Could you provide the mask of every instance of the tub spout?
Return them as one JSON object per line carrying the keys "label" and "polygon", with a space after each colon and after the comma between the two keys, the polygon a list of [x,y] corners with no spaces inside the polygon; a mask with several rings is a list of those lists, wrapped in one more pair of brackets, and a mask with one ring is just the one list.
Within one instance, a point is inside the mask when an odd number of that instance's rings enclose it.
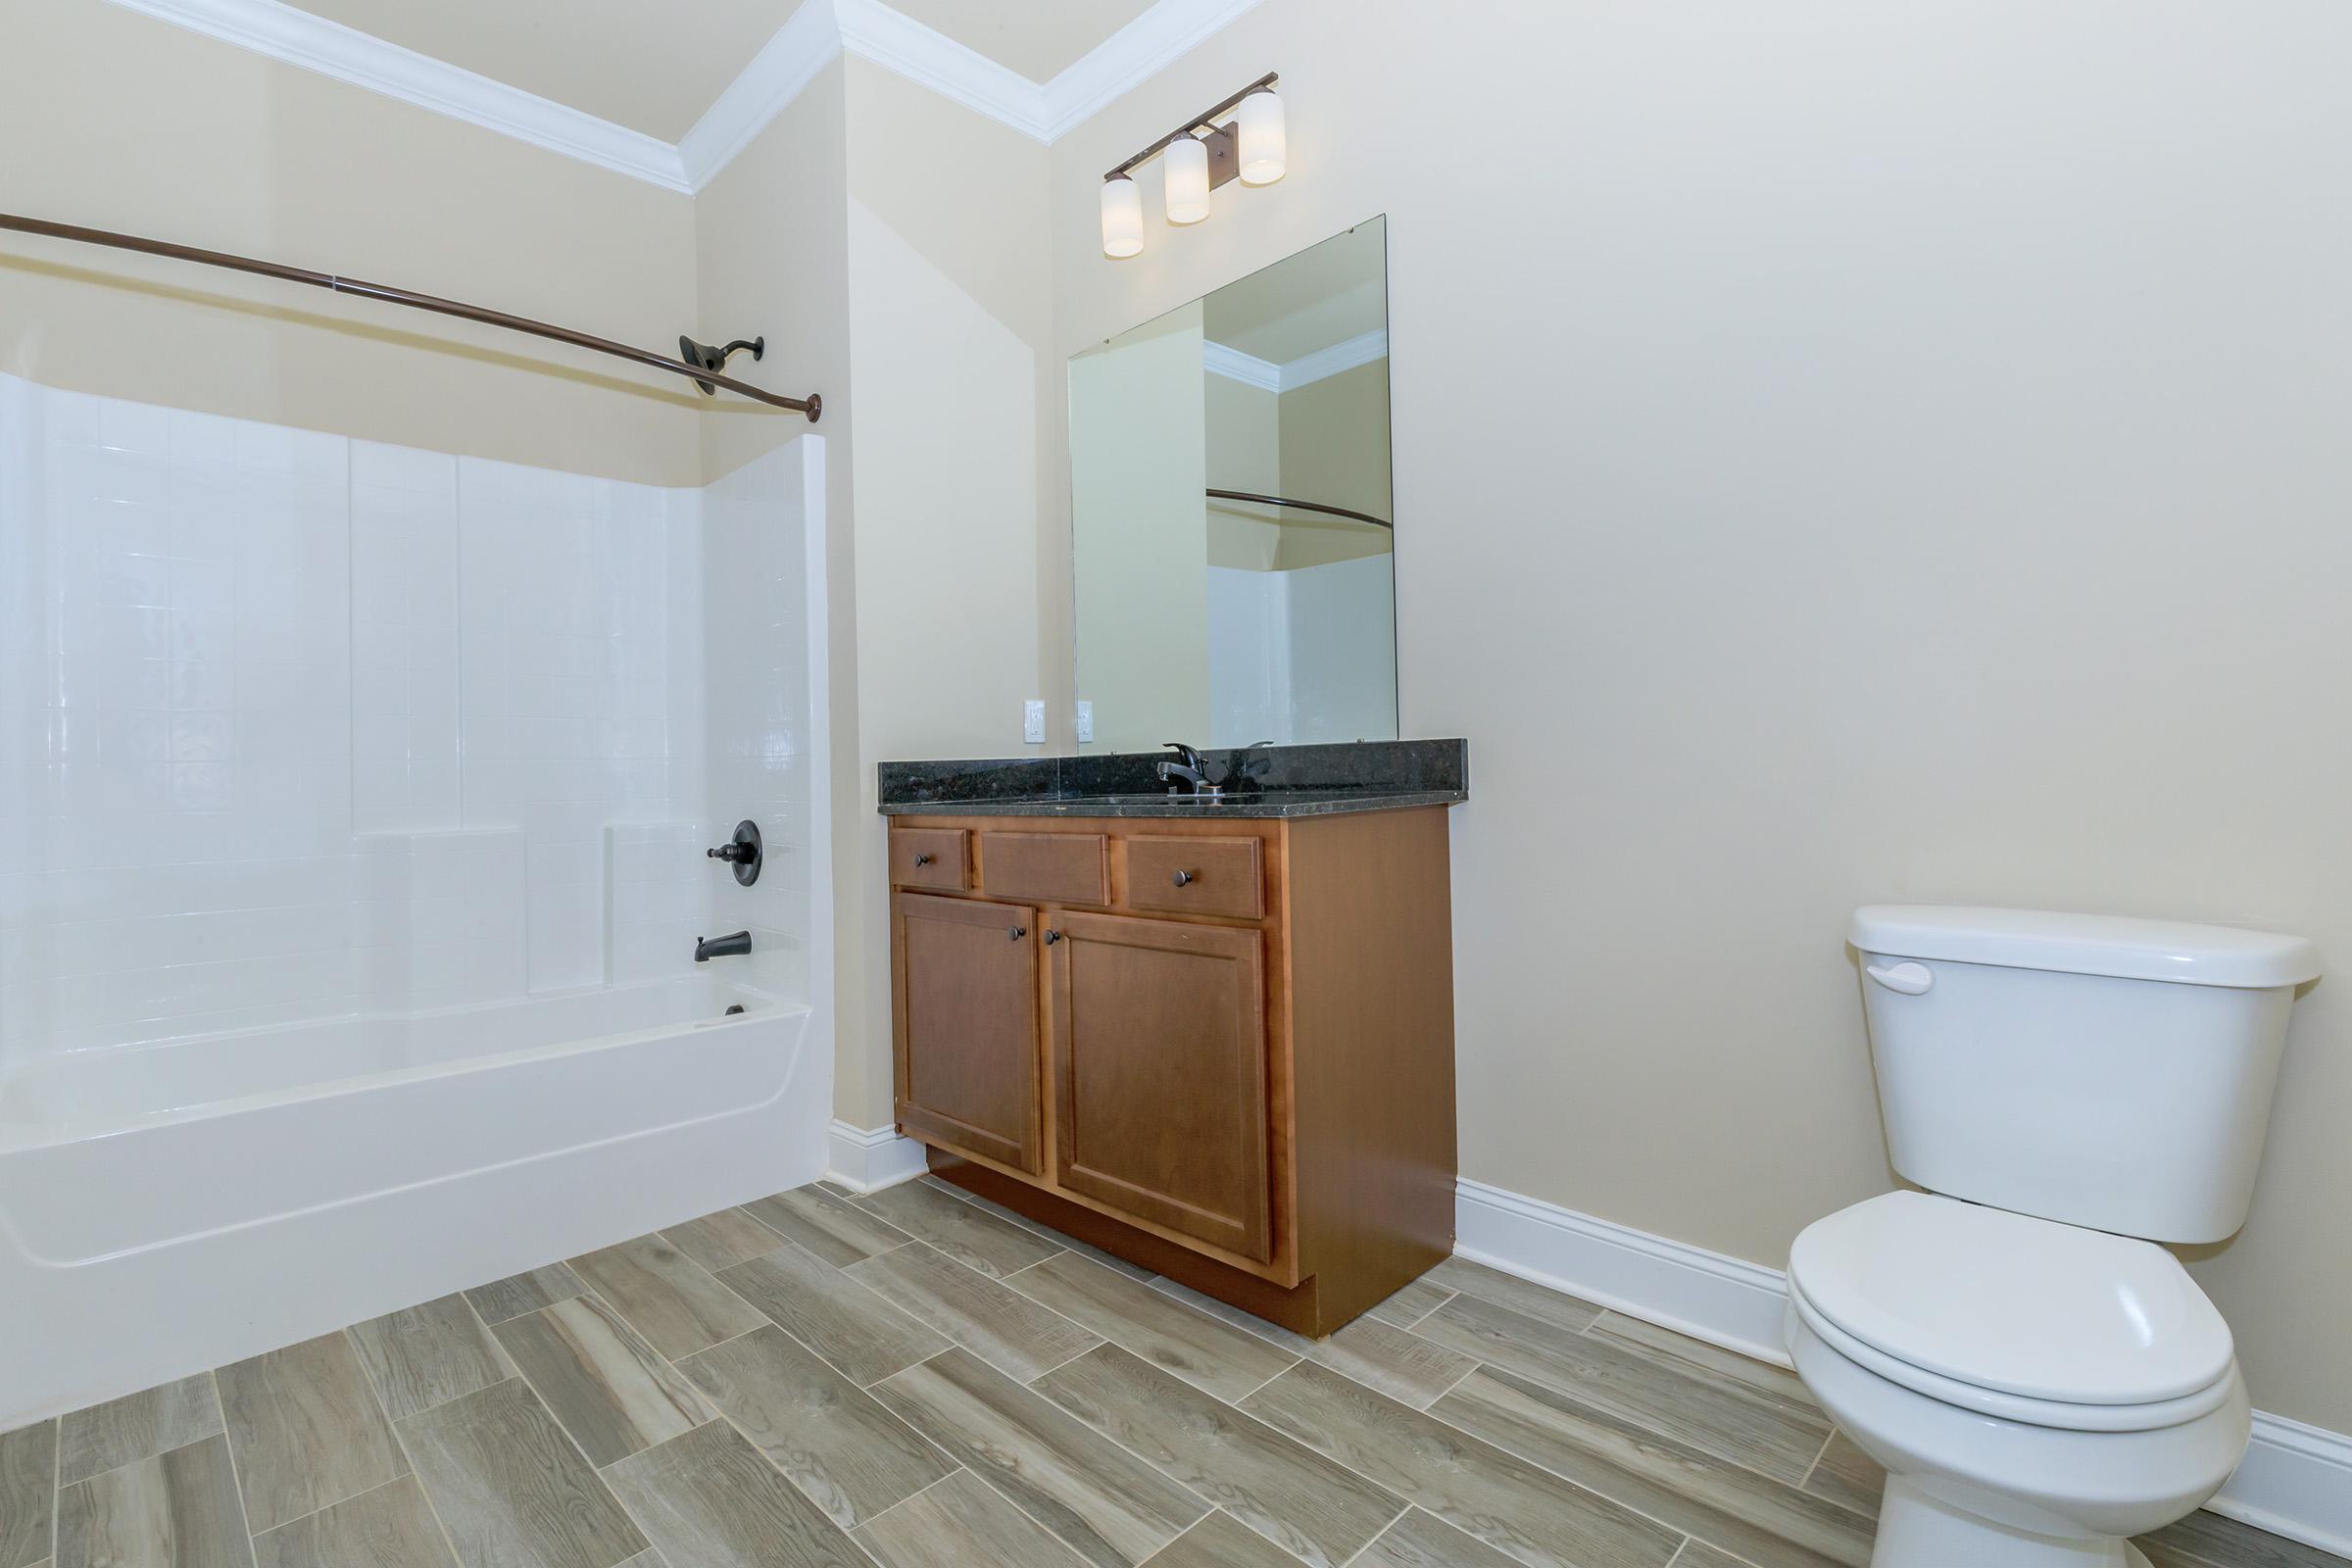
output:
{"label": "tub spout", "polygon": [[744,956],[753,951],[749,929],[723,936],[699,939],[695,951],[695,962],[702,963],[715,956]]}

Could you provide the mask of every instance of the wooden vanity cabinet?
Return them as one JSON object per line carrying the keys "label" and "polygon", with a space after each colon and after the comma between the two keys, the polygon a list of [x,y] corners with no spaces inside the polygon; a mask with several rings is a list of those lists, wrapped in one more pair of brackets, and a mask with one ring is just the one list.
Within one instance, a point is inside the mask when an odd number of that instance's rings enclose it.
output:
{"label": "wooden vanity cabinet", "polygon": [[[897,1120],[944,1179],[1299,1332],[1323,1336],[1384,1299],[1451,1250],[1455,1165],[1449,894],[1445,809],[1426,808],[1283,819],[894,817],[892,850]],[[933,866],[968,867],[968,887],[948,893]],[[929,859],[918,869],[903,842],[919,833]]]}

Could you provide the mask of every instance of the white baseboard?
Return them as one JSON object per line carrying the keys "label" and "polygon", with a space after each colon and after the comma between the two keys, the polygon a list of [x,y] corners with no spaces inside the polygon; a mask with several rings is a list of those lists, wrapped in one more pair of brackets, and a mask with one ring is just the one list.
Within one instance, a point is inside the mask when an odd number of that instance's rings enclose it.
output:
{"label": "white baseboard", "polygon": [[898,1134],[894,1125],[862,1130],[838,1119],[830,1123],[828,1180],[862,1195],[906,1182],[923,1174],[926,1168],[925,1146]]}
{"label": "white baseboard", "polygon": [[[1781,1335],[1787,1289],[1784,1272],[1601,1219],[1465,1178],[1457,1182],[1457,1251],[1466,1257],[1759,1359],[1788,1366]],[[2339,1555],[2352,1556],[2352,1437],[2256,1410],[2248,1453],[2228,1485],[2206,1505],[2215,1512]]]}
{"label": "white baseboard", "polygon": [[1457,1182],[1457,1251],[1475,1260],[1784,1367],[1790,1361],[1781,1342],[1787,1284],[1781,1272],[1584,1214],[1465,1178]]}

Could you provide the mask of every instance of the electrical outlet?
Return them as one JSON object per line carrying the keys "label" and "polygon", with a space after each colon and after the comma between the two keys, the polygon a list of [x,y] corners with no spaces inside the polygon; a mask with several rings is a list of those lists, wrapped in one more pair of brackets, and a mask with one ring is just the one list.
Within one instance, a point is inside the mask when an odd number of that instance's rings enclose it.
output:
{"label": "electrical outlet", "polygon": [[1024,702],[1023,726],[1023,740],[1029,744],[1042,744],[1045,740],[1045,702],[1041,699],[1032,699]]}
{"label": "electrical outlet", "polygon": [[1091,701],[1078,701],[1075,706],[1075,738],[1078,743],[1086,744],[1094,742],[1094,724],[1093,706]]}

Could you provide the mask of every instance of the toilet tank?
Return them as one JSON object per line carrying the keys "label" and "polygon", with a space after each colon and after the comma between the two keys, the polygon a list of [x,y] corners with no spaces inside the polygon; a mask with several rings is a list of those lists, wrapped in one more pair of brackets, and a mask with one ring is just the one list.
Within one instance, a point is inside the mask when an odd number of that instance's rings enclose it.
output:
{"label": "toilet tank", "polygon": [[1891,1163],[1899,1174],[1928,1190],[2031,1215],[2160,1242],[2209,1242],[2230,1236],[2243,1223],[2260,1155],[2295,988],[2320,974],[2316,952],[2303,938],[2211,926],[2040,911],[1932,906],[1871,906],[1856,911],[1848,939],[1862,960],[1865,1007]]}

